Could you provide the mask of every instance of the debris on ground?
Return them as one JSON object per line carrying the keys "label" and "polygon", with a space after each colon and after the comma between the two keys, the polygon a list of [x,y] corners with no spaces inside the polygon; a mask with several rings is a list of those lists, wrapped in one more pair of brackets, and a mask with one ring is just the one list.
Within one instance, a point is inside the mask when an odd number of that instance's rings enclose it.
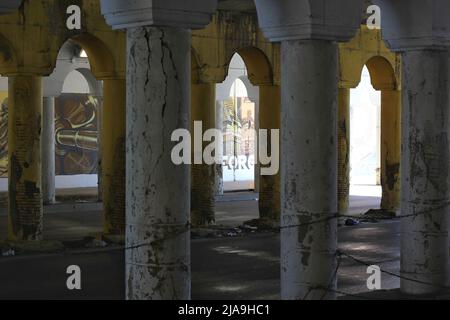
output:
{"label": "debris on ground", "polygon": [[377,222],[377,220],[381,220],[392,219],[396,218],[397,216],[396,212],[391,211],[383,209],[370,209],[364,214],[364,218],[369,219],[369,221],[373,222]]}
{"label": "debris on ground", "polygon": [[234,231],[230,231],[226,233],[226,236],[229,237],[237,237],[238,235],[238,233]]}
{"label": "debris on ground", "polygon": [[64,247],[67,249],[71,249],[92,248],[104,248],[108,246],[108,243],[103,240],[93,236],[84,237],[84,238],[80,240],[66,241],[64,241]]}
{"label": "debris on ground", "polygon": [[253,226],[246,224],[244,224],[240,227],[244,230],[251,232],[255,232],[259,229],[258,228],[257,226]]}
{"label": "debris on ground", "polygon": [[255,232],[258,230],[259,231],[269,231],[278,230],[280,227],[280,222],[272,219],[264,218],[258,218],[260,219],[255,219],[248,221],[246,221],[243,225],[244,228],[249,228]]}
{"label": "debris on ground", "polygon": [[8,257],[15,256],[15,251],[12,249],[7,249],[9,250],[2,251],[2,256],[4,257]]}
{"label": "debris on ground", "polygon": [[356,219],[352,218],[347,218],[345,221],[345,226],[355,226],[360,224],[360,221]]}

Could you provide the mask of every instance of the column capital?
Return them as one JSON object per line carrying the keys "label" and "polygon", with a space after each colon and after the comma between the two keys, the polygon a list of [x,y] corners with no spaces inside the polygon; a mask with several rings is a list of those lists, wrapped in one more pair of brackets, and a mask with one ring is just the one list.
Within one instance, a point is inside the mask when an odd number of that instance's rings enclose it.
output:
{"label": "column capital", "polygon": [[186,0],[182,1],[176,0],[101,0],[101,10],[106,19],[107,23],[115,29],[129,28],[143,26],[157,26],[176,27],[190,29],[200,29],[205,27],[210,22],[212,14],[216,11],[218,0]]}
{"label": "column capital", "polygon": [[382,35],[388,47],[394,51],[402,51],[426,49],[446,49],[450,47],[450,19],[447,18],[450,11],[450,2],[445,0],[430,0],[426,1],[420,0],[373,0],[373,3],[381,7],[381,17]]}
{"label": "column capital", "polygon": [[255,0],[257,9],[260,26],[265,36],[273,42],[289,40],[305,40],[310,39],[338,41],[348,41],[355,35],[362,21],[363,5],[363,0],[286,0]]}
{"label": "column capital", "polygon": [[2,0],[0,4],[0,14],[7,14],[16,11],[20,6],[22,2],[22,0]]}

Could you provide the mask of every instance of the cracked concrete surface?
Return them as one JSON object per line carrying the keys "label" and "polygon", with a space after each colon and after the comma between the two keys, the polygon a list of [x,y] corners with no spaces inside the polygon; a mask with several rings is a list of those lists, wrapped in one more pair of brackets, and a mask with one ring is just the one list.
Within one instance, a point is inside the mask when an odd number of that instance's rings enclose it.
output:
{"label": "cracked concrete surface", "polygon": [[[157,299],[190,299],[190,255],[188,219],[190,210],[189,197],[189,166],[175,166],[171,160],[171,151],[175,143],[171,141],[171,135],[178,128],[188,129],[190,68],[190,31],[174,28],[140,27],[127,30],[128,46],[127,91],[126,189],[126,246],[135,248],[126,252],[126,268],[127,298],[132,299],[152,298]],[[149,246],[135,247],[145,242]]]}

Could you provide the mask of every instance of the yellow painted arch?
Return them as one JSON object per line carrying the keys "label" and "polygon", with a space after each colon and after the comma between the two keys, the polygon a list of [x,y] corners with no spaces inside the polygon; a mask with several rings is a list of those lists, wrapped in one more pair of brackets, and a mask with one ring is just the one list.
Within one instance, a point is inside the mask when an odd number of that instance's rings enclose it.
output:
{"label": "yellow painted arch", "polygon": [[[91,68],[92,74],[99,80],[111,78],[115,78],[115,64],[114,57],[111,51],[103,41],[96,37],[88,33],[83,33],[70,37],[60,44],[59,48],[61,48],[63,44],[69,40],[73,41],[83,48],[86,52],[88,57]],[[56,66],[56,56],[52,60]]]}
{"label": "yellow painted arch", "polygon": [[269,85],[273,85],[273,69],[268,59],[264,53],[259,48],[253,47],[248,47],[241,49],[237,50],[228,60],[228,67],[230,63],[232,58],[236,54],[240,55],[244,61],[247,69],[249,79],[252,84],[256,86]]}

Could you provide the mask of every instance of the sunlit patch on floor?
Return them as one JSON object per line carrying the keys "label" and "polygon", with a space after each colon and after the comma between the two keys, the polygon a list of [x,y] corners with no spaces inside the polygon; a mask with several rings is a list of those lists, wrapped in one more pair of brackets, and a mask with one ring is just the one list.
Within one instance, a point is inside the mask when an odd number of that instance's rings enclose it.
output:
{"label": "sunlit patch on floor", "polygon": [[222,285],[214,287],[215,290],[222,292],[228,292],[228,293],[232,292],[236,292],[246,290],[248,286],[240,285]]}

